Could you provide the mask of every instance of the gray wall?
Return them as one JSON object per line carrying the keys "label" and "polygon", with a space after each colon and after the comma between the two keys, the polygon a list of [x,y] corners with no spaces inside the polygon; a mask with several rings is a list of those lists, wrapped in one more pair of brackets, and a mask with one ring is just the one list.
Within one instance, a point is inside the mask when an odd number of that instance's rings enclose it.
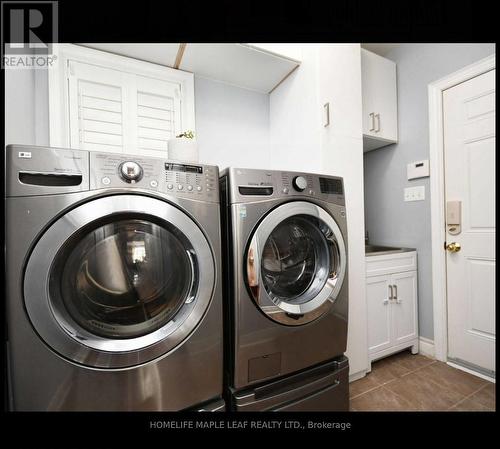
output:
{"label": "gray wall", "polygon": [[229,85],[224,83],[195,76],[195,101],[196,131],[200,158],[201,162],[218,165],[222,169],[228,166],[255,168],[268,168],[270,163],[269,124],[269,95]]}
{"label": "gray wall", "polygon": [[[398,92],[398,115],[399,137],[398,143],[364,154],[365,225],[369,233],[371,242],[390,245],[414,247],[418,252],[419,327],[421,336],[433,339],[432,269],[431,252],[431,223],[429,178],[408,181],[406,177],[406,165],[411,162],[429,158],[428,104],[427,85],[465,66],[495,53],[495,44],[402,44],[384,56],[397,63]],[[403,202],[403,188],[424,184],[426,197],[424,201],[414,202]]]}
{"label": "gray wall", "polygon": [[[35,125],[36,121],[35,106],[35,70],[21,69],[5,69],[5,144],[15,143],[31,145],[35,145]],[[48,102],[46,108],[48,114]],[[48,119],[47,121],[47,133],[48,131]],[[44,143],[48,144],[48,140]]]}

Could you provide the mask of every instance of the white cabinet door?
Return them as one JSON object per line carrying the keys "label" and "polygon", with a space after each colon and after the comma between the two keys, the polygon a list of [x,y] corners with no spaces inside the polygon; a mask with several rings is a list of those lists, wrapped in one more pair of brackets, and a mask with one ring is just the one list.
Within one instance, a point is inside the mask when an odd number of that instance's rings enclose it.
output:
{"label": "white cabinet door", "polygon": [[380,351],[390,347],[392,343],[391,314],[390,292],[391,276],[375,276],[367,278],[366,294],[367,306],[368,336],[369,353]]}
{"label": "white cabinet door", "polygon": [[320,128],[324,144],[337,146],[342,144],[338,137],[343,137],[359,139],[362,126],[362,116],[360,108],[362,97],[359,86],[361,82],[359,47],[351,44],[327,44],[318,46],[318,74],[317,78],[319,99],[319,108],[323,115],[323,122]]}
{"label": "white cabinet door", "polygon": [[392,142],[396,142],[398,138],[397,123],[397,90],[396,65],[394,62],[366,50],[362,49],[361,63],[362,71],[363,118],[363,133],[365,136],[372,137],[380,141],[379,145],[374,144],[373,149],[386,145]]}
{"label": "white cabinet door", "polygon": [[417,338],[418,334],[417,309],[417,271],[410,271],[391,275],[391,283],[394,289],[394,298],[391,304],[391,316],[393,335],[393,344],[398,345]]}
{"label": "white cabinet door", "polygon": [[375,103],[374,105],[377,87],[377,78],[373,75],[377,70],[377,59],[373,57],[376,55],[364,49],[361,49],[361,64],[362,86],[362,99],[363,121],[363,135],[375,135]]}

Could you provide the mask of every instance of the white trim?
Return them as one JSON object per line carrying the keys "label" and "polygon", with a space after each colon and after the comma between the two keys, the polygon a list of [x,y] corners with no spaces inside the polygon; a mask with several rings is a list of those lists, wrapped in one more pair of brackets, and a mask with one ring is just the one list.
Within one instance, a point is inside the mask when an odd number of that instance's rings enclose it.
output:
{"label": "white trim", "polygon": [[[411,349],[413,355],[414,354],[418,353],[419,345],[418,337],[408,341],[397,345],[390,346],[389,348],[373,353],[369,354],[370,365],[374,362],[387,357],[394,354],[402,351],[406,349]],[[371,365],[370,368],[371,371]]]}
{"label": "white trim", "polygon": [[493,378],[473,370],[449,361],[447,361],[446,364],[452,367],[463,371],[473,375],[477,377],[481,378],[493,383],[497,383],[496,382],[495,378]]}
{"label": "white trim", "polygon": [[434,341],[424,337],[419,337],[419,353],[426,356],[434,359],[435,357],[435,348]]}
{"label": "white trim", "polygon": [[[107,52],[72,44],[54,44],[53,51],[57,62],[48,71],[49,101],[49,138],[50,146],[57,147],[70,147],[68,102],[67,97],[68,93],[67,74],[69,60],[96,65],[138,75],[176,83],[180,85],[181,92],[182,130],[195,130],[194,79],[193,73],[114,54]],[[65,89],[60,89],[62,84]]]}
{"label": "white trim", "polygon": [[35,92],[34,99],[35,134],[35,145],[40,146],[49,146],[49,124],[47,115],[48,111],[47,107],[48,103],[48,74],[47,70],[41,69],[34,71]]}
{"label": "white trim", "polygon": [[447,361],[447,314],[446,291],[446,256],[443,247],[445,240],[445,203],[443,123],[443,112],[442,97],[443,91],[495,68],[495,54],[490,56],[436,81],[428,85],[430,157],[431,230],[432,236],[432,280],[433,302],[434,337],[435,356],[437,360]]}
{"label": "white trim", "polygon": [[366,376],[367,372],[368,371],[363,370],[356,373],[352,374],[349,375],[349,383],[353,382],[362,378]]}

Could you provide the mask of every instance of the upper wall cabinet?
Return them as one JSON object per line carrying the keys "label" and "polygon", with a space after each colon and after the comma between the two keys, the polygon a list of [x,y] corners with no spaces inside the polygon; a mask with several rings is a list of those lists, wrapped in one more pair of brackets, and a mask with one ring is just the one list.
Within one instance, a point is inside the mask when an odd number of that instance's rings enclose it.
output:
{"label": "upper wall cabinet", "polygon": [[364,152],[376,149],[397,142],[398,138],[397,107],[397,89],[396,66],[394,62],[361,48],[362,88],[363,116],[363,144]]}

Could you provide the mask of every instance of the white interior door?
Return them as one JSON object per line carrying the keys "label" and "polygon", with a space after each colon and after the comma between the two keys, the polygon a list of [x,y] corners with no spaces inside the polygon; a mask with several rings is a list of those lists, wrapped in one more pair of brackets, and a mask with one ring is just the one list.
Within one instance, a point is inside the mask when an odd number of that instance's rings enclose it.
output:
{"label": "white interior door", "polygon": [[[464,365],[491,375],[495,369],[495,69],[444,91],[443,95],[445,166],[445,192],[448,211],[447,218],[446,244],[455,243],[460,245],[460,250],[452,253],[453,248],[448,247],[447,258],[448,351],[448,358]],[[457,220],[449,216],[451,201],[461,202],[461,213],[457,213],[461,228],[455,226]]]}

